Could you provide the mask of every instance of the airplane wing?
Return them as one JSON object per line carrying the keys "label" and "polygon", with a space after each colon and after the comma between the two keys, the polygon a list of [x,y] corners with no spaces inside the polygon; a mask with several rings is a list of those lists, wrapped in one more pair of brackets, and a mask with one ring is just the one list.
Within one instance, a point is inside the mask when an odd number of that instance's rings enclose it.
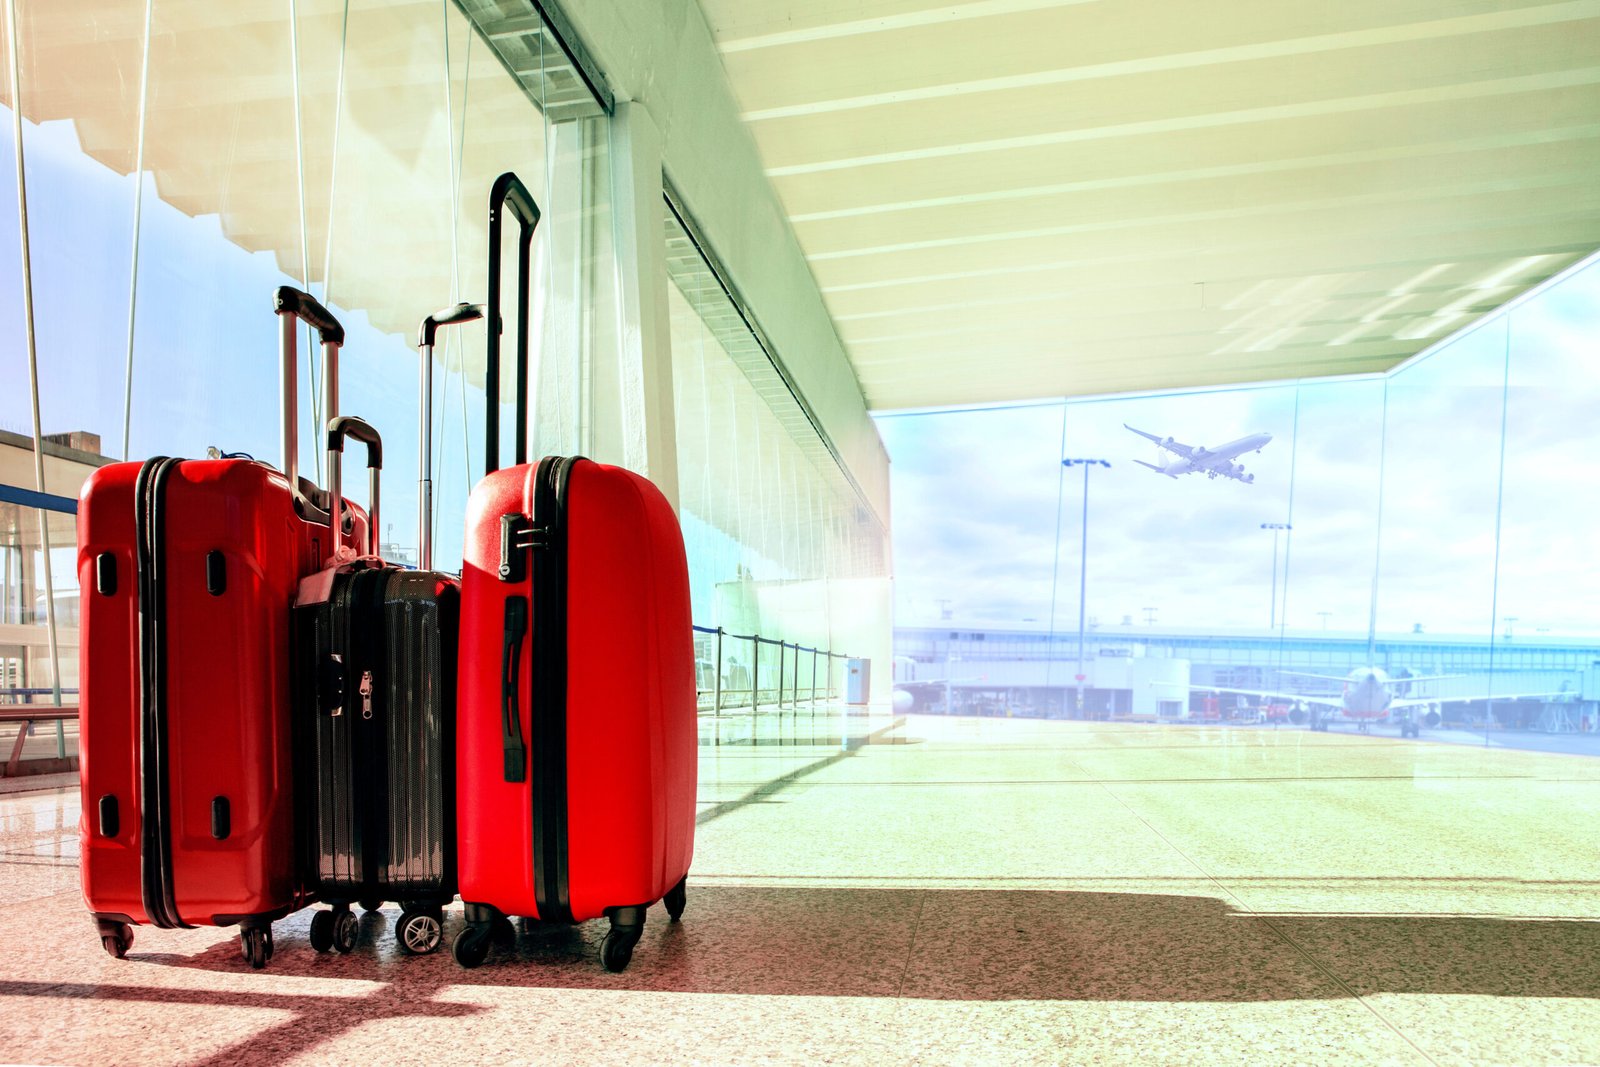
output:
{"label": "airplane wing", "polygon": [[[1276,673],[1293,677],[1308,678],[1344,684],[1349,681],[1348,676],[1333,676],[1314,673],[1310,672],[1280,669]],[[1403,679],[1407,682],[1412,679]]]}
{"label": "airplane wing", "polygon": [[[1168,474],[1165,469],[1158,465],[1149,463],[1144,461],[1134,460],[1135,463],[1144,466],[1161,474]],[[1175,474],[1166,476],[1176,478]]]}
{"label": "airplane wing", "polygon": [[1391,703],[1391,708],[1402,708],[1454,703],[1460,703],[1482,701],[1510,701],[1534,698],[1573,697],[1577,695],[1569,690],[1556,692],[1527,692],[1514,694],[1508,693],[1434,697],[1430,698],[1394,698]]}
{"label": "airplane wing", "polygon": [[1187,458],[1192,456],[1193,450],[1190,446],[1173,441],[1169,436],[1165,438],[1132,427],[1124,423],[1124,427],[1132,432],[1153,442],[1165,450]]}
{"label": "airplane wing", "polygon": [[1233,693],[1263,698],[1281,702],[1310,704],[1342,710],[1344,706],[1342,698],[1327,696],[1314,696],[1279,692],[1261,691],[1221,686],[1207,686],[1190,684],[1189,689],[1194,692],[1217,693]]}

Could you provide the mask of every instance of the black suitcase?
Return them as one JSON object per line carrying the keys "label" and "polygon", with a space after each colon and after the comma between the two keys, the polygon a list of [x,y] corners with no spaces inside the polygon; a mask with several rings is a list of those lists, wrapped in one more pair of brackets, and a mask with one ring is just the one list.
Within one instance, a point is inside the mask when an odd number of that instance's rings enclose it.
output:
{"label": "black suitcase", "polygon": [[[441,944],[443,908],[456,893],[454,779],[456,659],[459,629],[459,583],[453,577],[428,570],[404,570],[376,558],[374,535],[366,557],[334,559],[326,570],[303,581],[293,613],[297,662],[302,860],[307,891],[334,907],[313,915],[310,942],[319,951],[352,951],[360,928],[350,904],[373,910],[390,900],[403,904],[394,935],[403,954],[430,954]],[[382,450],[376,433],[361,420],[345,417],[329,422],[330,483],[339,483],[344,437],[366,442],[375,503]],[[421,526],[429,525],[429,493],[420,498]],[[428,567],[428,541],[422,540],[420,566]]]}

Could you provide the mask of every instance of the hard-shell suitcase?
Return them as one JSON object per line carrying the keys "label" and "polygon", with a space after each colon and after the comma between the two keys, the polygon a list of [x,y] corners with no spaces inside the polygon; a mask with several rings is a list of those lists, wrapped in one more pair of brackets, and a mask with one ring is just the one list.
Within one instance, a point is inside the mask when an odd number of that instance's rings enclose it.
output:
{"label": "hard-shell suitcase", "polygon": [[[329,497],[297,476],[295,339],[300,318],[317,328],[326,352],[325,387],[335,386],[342,329],[313,298],[285,286],[274,297],[282,332],[283,472],[249,459],[187,460],[164,458],[114,464],[95,471],[82,489],[78,521],[78,572],[82,591],[81,675],[81,866],[84,895],[108,952],[121,958],[132,942],[132,924],[242,926],[241,948],[252,966],[263,967],[272,953],[271,922],[303,904],[294,858],[290,729],[289,614],[298,581],[329,553]],[[353,508],[342,523],[347,541],[366,538],[367,519]]]}
{"label": "hard-shell suitcase", "polygon": [[[403,954],[435,952],[442,940],[442,910],[455,896],[455,733],[456,663],[459,635],[459,581],[431,570],[431,376],[434,335],[439,326],[480,318],[480,310],[464,304],[424,320],[421,330],[419,533],[418,571],[383,564],[372,544],[365,559],[331,561],[328,569],[305,580],[294,612],[303,852],[308,887],[333,908],[313,915],[309,940],[318,951],[354,949],[360,928],[349,904],[373,910],[389,899],[403,903],[394,935]],[[358,419],[338,418],[329,425],[330,491],[340,492],[344,437],[365,442],[375,502],[382,456],[378,435]]]}
{"label": "hard-shell suitcase", "polygon": [[[646,907],[661,899],[675,921],[684,908],[694,828],[697,745],[695,684],[688,573],[681,531],[672,507],[655,486],[634,472],[572,456],[526,463],[526,319],[518,336],[517,465],[498,472],[495,428],[489,428],[486,475],[469,498],[463,575],[457,767],[460,887],[469,924],[452,945],[456,962],[471,967],[485,960],[495,924],[509,914],[565,923],[610,917],[601,960],[613,972],[625,968],[643,929]],[[509,175],[497,182],[491,201],[491,255],[496,262],[501,208],[509,202],[522,224],[520,285],[526,293],[528,243],[538,214],[525,190]],[[498,404],[498,287],[491,272],[487,398],[491,413]]]}

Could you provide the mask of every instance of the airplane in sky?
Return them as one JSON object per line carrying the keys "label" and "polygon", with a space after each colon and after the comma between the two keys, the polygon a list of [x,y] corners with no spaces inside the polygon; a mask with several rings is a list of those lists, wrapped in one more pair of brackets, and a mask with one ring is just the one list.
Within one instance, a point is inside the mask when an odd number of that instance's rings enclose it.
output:
{"label": "airplane in sky", "polygon": [[[1290,676],[1340,683],[1343,688],[1339,696],[1253,690],[1222,686],[1189,686],[1195,692],[1236,693],[1294,705],[1289,718],[1298,725],[1308,719],[1313,730],[1326,730],[1333,721],[1354,722],[1362,732],[1368,732],[1373,723],[1390,720],[1400,725],[1402,737],[1419,737],[1422,727],[1435,728],[1442,722],[1441,704],[1493,700],[1511,701],[1533,697],[1557,697],[1569,694],[1551,692],[1507,693],[1480,695],[1416,697],[1407,695],[1412,685],[1458,676],[1449,675],[1417,676],[1404,673],[1392,677],[1379,667],[1357,667],[1344,677],[1293,671],[1279,672]],[[1309,717],[1302,708],[1310,706]]]}
{"label": "airplane in sky", "polygon": [[1179,443],[1169,436],[1164,438],[1123,424],[1125,428],[1155,443],[1164,455],[1162,462],[1154,464],[1138,460],[1133,461],[1174,479],[1181,475],[1203,471],[1209,478],[1214,479],[1219,475],[1246,483],[1253,483],[1255,474],[1247,474],[1243,465],[1235,462],[1238,457],[1248,452],[1258,452],[1272,440],[1272,435],[1264,432],[1253,434],[1230,442],[1213,449]]}

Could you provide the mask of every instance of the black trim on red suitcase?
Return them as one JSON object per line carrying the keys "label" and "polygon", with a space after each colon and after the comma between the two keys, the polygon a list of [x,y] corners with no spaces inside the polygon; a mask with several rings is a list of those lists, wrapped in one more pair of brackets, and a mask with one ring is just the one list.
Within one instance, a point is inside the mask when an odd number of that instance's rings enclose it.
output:
{"label": "black trim on red suitcase", "polygon": [[173,881],[171,840],[170,753],[167,713],[167,685],[165,535],[163,496],[167,482],[181,460],[158,456],[142,465],[135,487],[141,671],[140,714],[141,846],[142,898],[150,923],[164,928],[187,927],[178,912]]}
{"label": "black trim on red suitcase", "polygon": [[534,877],[535,898],[541,920],[572,922],[568,865],[567,722],[567,552],[566,499],[572,469],[582,457],[547,457],[539,462],[534,478],[533,527],[548,533],[535,543],[532,553],[533,652],[531,677],[532,703],[530,718],[535,785],[532,793]]}

